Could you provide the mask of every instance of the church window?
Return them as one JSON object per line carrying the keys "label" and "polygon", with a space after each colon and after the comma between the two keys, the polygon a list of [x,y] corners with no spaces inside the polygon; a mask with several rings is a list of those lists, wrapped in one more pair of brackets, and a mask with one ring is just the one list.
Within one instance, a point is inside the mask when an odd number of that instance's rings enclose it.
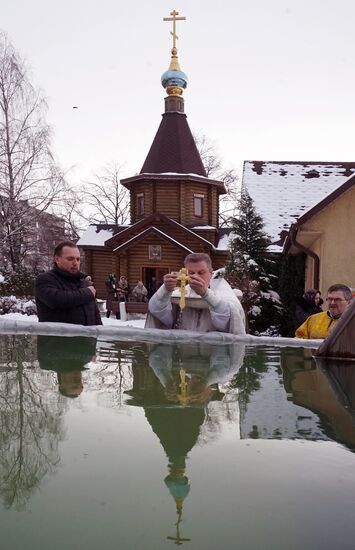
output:
{"label": "church window", "polygon": [[194,194],[194,215],[198,217],[202,217],[203,213],[203,203],[204,195],[200,194]]}
{"label": "church window", "polygon": [[144,214],[144,193],[138,193],[137,196],[137,215],[139,216],[143,216]]}

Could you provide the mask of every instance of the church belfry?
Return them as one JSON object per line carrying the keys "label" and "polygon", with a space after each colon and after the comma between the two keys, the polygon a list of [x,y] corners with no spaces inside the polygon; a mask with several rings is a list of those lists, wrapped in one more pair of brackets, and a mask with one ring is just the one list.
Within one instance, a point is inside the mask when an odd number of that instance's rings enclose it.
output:
{"label": "church belfry", "polygon": [[160,174],[164,173],[187,174],[193,174],[206,177],[206,172],[185,115],[183,92],[186,88],[188,80],[187,76],[180,68],[176,43],[178,37],[176,33],[176,21],[186,20],[174,10],[169,16],[162,19],[172,23],[172,44],[170,65],[161,77],[161,84],[166,91],[165,104],[165,111],[162,116],[162,120],[141,170],[141,174]]}

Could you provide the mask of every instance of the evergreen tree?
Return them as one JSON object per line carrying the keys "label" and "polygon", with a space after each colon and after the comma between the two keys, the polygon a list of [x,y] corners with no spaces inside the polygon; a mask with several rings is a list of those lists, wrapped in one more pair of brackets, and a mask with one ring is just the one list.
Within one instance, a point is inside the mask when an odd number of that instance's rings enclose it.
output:
{"label": "evergreen tree", "polygon": [[281,336],[288,336],[293,337],[296,329],[295,320],[295,300],[297,296],[302,296],[304,291],[305,277],[305,267],[306,255],[302,253],[296,256],[289,254],[281,256],[280,267],[280,272],[278,284],[280,296],[284,305],[284,314],[281,320],[280,329]]}
{"label": "evergreen tree", "polygon": [[234,236],[230,244],[230,257],[226,269],[226,276],[231,285],[240,289],[244,293],[242,302],[245,310],[250,333],[258,333],[267,331],[271,334],[278,330],[271,328],[278,326],[281,307],[279,295],[274,289],[278,278],[275,274],[276,264],[267,250],[270,241],[264,231],[264,225],[261,216],[257,214],[252,200],[247,191],[243,190],[239,202],[239,216],[232,219],[232,232]]}

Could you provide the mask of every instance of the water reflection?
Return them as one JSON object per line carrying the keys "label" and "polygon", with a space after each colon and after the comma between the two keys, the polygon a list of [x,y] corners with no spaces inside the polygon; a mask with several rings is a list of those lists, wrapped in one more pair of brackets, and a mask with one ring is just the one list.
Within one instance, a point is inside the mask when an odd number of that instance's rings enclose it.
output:
{"label": "water reflection", "polygon": [[37,343],[37,355],[40,368],[44,370],[50,370],[57,373],[59,392],[66,397],[76,398],[80,395],[83,389],[82,372],[87,364],[95,358],[97,338],[75,337],[38,336]]}
{"label": "water reflection", "polygon": [[319,363],[327,369],[327,373],[330,379],[333,383],[332,385],[340,401],[344,406],[354,420],[355,420],[355,362],[327,360]]}
{"label": "water reflection", "polygon": [[[316,413],[319,419],[318,424],[322,431],[322,435],[317,437],[317,439],[326,437],[343,443],[351,449],[355,451],[355,364],[348,361],[335,361],[318,359],[315,361],[310,355],[309,350],[304,350],[302,358],[299,353],[289,350],[282,350],[282,363],[285,387],[290,393],[294,403]],[[308,435],[304,433],[300,433],[304,437]]]}
{"label": "water reflection", "polygon": [[[171,503],[172,513],[176,514],[175,533],[170,537],[180,545],[189,533],[180,533],[181,522],[188,512],[184,503],[191,493],[198,499],[198,491],[191,474],[195,447],[205,445],[203,456],[206,461],[212,456],[210,443],[246,439],[268,439],[335,440],[355,450],[355,367],[352,363],[315,361],[308,350],[268,347],[246,347],[240,344],[219,346],[200,345],[152,345],[135,342],[97,342],[92,338],[8,336],[0,338],[0,494],[6,508],[22,510],[46,475],[57,471],[60,460],[59,444],[65,437],[64,418],[69,426],[73,419],[68,411],[80,408],[82,415],[75,417],[80,434],[80,445],[67,434],[66,450],[75,454],[89,432],[91,441],[100,436],[100,452],[110,455],[112,441],[106,433],[124,433],[127,425],[127,441],[135,446],[137,455],[145,451],[144,445],[134,438],[134,429],[143,416],[134,406],[144,410],[143,424],[150,438],[159,441],[162,456],[166,455],[167,463],[158,474],[158,479],[164,480],[163,491],[173,499]],[[128,452],[122,444],[121,458]],[[126,415],[121,424],[117,414]],[[135,477],[127,467],[127,476]],[[102,431],[102,419],[106,424]]]}
{"label": "water reflection", "polygon": [[221,385],[230,381],[240,368],[243,362],[245,346],[242,344],[226,346],[193,345],[175,346],[161,344],[152,348],[149,354],[149,371],[143,364],[136,364],[133,370],[133,389],[128,392],[131,397],[129,404],[143,407],[146,418],[160,442],[168,459],[168,473],[163,480],[175,502],[177,518],[176,523],[176,535],[166,537],[178,544],[191,539],[182,537],[180,533],[180,524],[182,520],[183,504],[190,491],[190,482],[186,472],[186,461],[189,453],[197,442],[203,425],[208,417],[207,404],[212,401],[221,401],[225,395],[220,389]]}
{"label": "water reflection", "polygon": [[353,450],[355,450],[355,363],[352,361],[321,359],[316,358],[316,361],[319,378],[324,377],[331,389],[331,396],[324,395],[322,401],[323,406],[320,410],[325,411],[329,421],[329,428],[331,436],[335,439],[344,443]]}
{"label": "water reflection", "polygon": [[36,337],[27,337],[6,336],[1,349],[0,392],[0,494],[6,508],[23,509],[30,496],[47,473],[54,472],[60,460],[58,444],[63,437],[62,415],[65,409],[56,395],[55,384],[51,376],[42,377],[36,369]]}
{"label": "water reflection", "polygon": [[[248,347],[243,365],[229,385],[237,389],[240,414],[240,434],[242,439],[298,439],[314,441],[325,440],[335,440],[344,444],[353,451],[355,443],[354,407],[355,400],[352,373],[355,369],[355,365],[336,362],[332,364],[328,361],[321,366],[320,360],[315,361],[310,350],[306,349],[262,347]],[[347,396],[340,397],[340,386]]]}

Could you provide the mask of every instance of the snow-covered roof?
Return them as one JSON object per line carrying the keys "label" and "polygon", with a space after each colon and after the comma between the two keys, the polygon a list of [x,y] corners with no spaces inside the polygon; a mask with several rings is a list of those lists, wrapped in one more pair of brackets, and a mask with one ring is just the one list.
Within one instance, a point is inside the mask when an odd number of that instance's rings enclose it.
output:
{"label": "snow-covered roof", "polygon": [[234,233],[230,233],[226,234],[223,234],[219,240],[216,248],[218,249],[216,250],[229,250],[229,246],[230,242],[234,237],[235,236]]}
{"label": "snow-covered roof", "polygon": [[101,228],[95,224],[91,224],[85,231],[80,238],[77,243],[78,246],[104,246],[105,241],[112,237],[114,234],[114,229],[105,229]]}
{"label": "snow-covered roof", "polygon": [[216,230],[216,228],[215,226],[205,225],[200,225],[196,226],[190,228],[193,230],[197,230],[195,229],[202,230]]}
{"label": "snow-covered roof", "polygon": [[207,176],[204,176],[199,174],[193,173],[189,173],[183,174],[175,172],[162,172],[161,175],[170,175],[177,176],[180,178],[184,176],[191,177],[196,177],[198,178],[208,180],[212,179]]}
{"label": "snow-covered roof", "polygon": [[253,200],[257,213],[263,217],[265,231],[270,237],[273,243],[269,250],[281,252],[284,236],[280,233],[288,231],[291,224],[296,222],[300,217],[343,184],[351,176],[355,173],[355,163],[345,162],[290,162],[268,161],[244,161],[242,187],[246,189]]}

